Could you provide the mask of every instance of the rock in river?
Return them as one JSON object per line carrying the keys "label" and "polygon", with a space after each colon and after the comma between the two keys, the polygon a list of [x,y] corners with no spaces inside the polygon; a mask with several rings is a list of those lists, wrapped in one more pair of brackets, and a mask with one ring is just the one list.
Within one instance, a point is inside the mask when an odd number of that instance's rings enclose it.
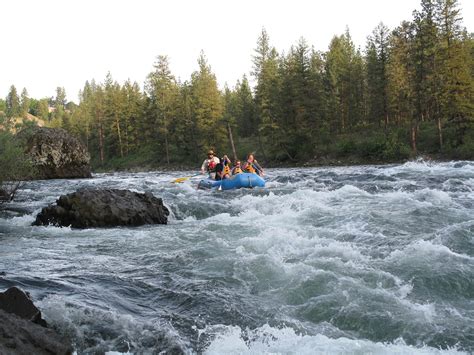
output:
{"label": "rock in river", "polygon": [[32,127],[24,130],[18,133],[18,137],[24,141],[26,151],[30,157],[36,170],[34,176],[37,179],[84,178],[91,177],[90,157],[86,148],[79,140],[71,135],[63,129],[56,128],[36,127]]}
{"label": "rock in river", "polygon": [[33,225],[43,225],[70,226],[74,228],[106,227],[123,226],[137,226],[147,224],[166,224],[169,213],[168,209],[163,205],[162,199],[154,196],[150,193],[139,193],[126,190],[110,189],[99,190],[93,189],[81,189],[76,192],[62,196],[56,201],[56,205],[51,205],[42,209]]}
{"label": "rock in river", "polygon": [[15,287],[12,287],[3,293],[0,293],[0,354],[36,354],[40,355],[45,354],[72,354],[73,349],[69,341],[56,333],[55,331],[46,327],[46,323],[41,317],[41,313],[31,300],[28,294]]}

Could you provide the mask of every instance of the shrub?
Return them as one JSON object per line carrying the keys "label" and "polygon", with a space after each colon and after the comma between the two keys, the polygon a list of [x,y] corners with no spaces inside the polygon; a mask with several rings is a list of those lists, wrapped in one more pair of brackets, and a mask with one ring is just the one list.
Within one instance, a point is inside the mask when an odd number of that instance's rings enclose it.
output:
{"label": "shrub", "polygon": [[31,176],[32,172],[32,164],[24,153],[20,143],[11,132],[4,130],[0,132],[0,202],[9,202],[13,199],[18,189],[22,186],[22,182]]}

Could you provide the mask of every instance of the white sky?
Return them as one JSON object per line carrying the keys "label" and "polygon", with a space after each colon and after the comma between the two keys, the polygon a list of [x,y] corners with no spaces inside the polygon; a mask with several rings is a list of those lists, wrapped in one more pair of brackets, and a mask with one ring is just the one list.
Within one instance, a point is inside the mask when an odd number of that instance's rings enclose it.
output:
{"label": "white sky", "polygon": [[[221,87],[227,82],[231,87],[245,72],[248,76],[252,66],[251,57],[262,27],[266,28],[272,44],[280,51],[286,50],[302,36],[318,50],[326,50],[333,35],[343,33],[348,25],[356,46],[364,47],[366,38],[381,20],[391,29],[404,20],[411,20],[413,10],[420,8],[417,0],[217,0],[36,0],[10,0],[2,2],[0,20],[0,97],[5,97],[12,83],[19,92],[26,87],[31,97],[40,98],[55,95],[56,86],[64,86],[69,99],[77,102],[79,91],[87,80],[94,78],[101,83],[108,70],[121,83],[128,78],[142,85],[158,54],[168,55],[173,73],[183,81],[188,79],[197,66],[198,53],[203,49]],[[470,31],[474,31],[474,0],[459,0],[465,25]]]}

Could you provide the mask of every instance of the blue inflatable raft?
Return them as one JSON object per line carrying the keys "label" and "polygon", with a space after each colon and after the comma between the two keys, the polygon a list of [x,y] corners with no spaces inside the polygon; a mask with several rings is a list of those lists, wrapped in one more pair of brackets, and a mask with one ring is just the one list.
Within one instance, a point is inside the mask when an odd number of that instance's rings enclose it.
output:
{"label": "blue inflatable raft", "polygon": [[256,174],[252,173],[241,173],[230,178],[218,181],[209,178],[201,180],[198,185],[198,188],[203,189],[219,189],[226,190],[244,188],[265,187],[265,180]]}

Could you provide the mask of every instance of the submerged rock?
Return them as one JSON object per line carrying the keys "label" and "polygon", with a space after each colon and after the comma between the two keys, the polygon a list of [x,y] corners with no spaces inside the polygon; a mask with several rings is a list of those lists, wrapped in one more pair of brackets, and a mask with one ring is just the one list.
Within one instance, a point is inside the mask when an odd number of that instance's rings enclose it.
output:
{"label": "submerged rock", "polygon": [[3,293],[0,293],[0,354],[62,354],[72,354],[73,349],[71,343],[66,339],[57,334],[55,331],[46,327],[46,323],[41,317],[41,313],[32,302],[28,294],[13,286]]}
{"label": "submerged rock", "polygon": [[70,226],[74,228],[106,227],[123,226],[137,226],[147,224],[167,224],[168,210],[163,204],[162,199],[154,196],[150,193],[138,193],[127,190],[111,189],[100,190],[90,189],[83,189],[70,194],[63,195],[56,201],[56,205],[51,205],[42,209],[38,215],[33,225],[43,225]]}
{"label": "submerged rock", "polygon": [[85,146],[76,138],[63,129],[56,128],[34,127],[25,130],[18,133],[18,137],[24,141],[26,152],[31,158],[35,171],[34,177],[39,179],[78,178],[91,178],[90,156]]}

